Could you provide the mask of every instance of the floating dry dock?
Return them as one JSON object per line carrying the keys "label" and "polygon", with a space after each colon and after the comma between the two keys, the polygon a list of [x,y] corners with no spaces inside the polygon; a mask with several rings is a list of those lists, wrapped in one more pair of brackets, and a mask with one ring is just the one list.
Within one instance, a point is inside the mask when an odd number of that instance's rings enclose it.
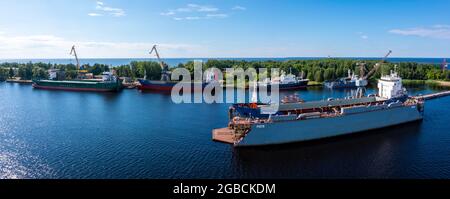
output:
{"label": "floating dry dock", "polygon": [[273,107],[273,104],[236,104],[230,107],[230,121],[227,128],[216,129],[212,131],[213,140],[231,144],[235,146],[251,146],[281,144],[313,140],[349,134],[387,127],[423,119],[424,103],[424,99],[444,95],[444,94],[426,96],[421,98],[412,97],[408,97],[406,90],[402,85],[401,78],[394,72],[390,75],[384,76],[379,80],[378,87],[378,94],[365,97],[349,97],[342,99],[332,99],[320,101],[302,102],[282,103],[277,107]]}

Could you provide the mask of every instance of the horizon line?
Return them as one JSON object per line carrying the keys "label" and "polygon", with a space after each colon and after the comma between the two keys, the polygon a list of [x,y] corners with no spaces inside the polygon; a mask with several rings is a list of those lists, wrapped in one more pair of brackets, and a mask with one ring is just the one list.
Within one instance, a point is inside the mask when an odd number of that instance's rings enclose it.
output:
{"label": "horizon line", "polygon": [[[379,58],[381,59],[382,57],[373,56],[369,56],[365,57],[359,56],[351,57],[353,56],[338,56],[334,57],[320,56],[308,56],[300,57],[302,56],[296,57],[297,56],[281,57],[277,56],[271,57],[266,57],[262,56],[264,57],[171,57],[161,58],[162,60],[167,59],[278,59],[301,58],[321,58],[328,59],[326,58],[332,59],[336,58],[340,59],[344,58]],[[120,57],[116,58],[108,57],[92,57],[88,58],[79,58],[79,60],[94,59],[156,59],[158,58],[140,57]],[[53,60],[66,59],[75,59],[73,58],[0,58],[0,60],[50,60],[55,59]],[[390,59],[415,58],[430,59],[450,59],[450,57],[416,57],[412,56],[410,57],[390,57],[386,59]]]}

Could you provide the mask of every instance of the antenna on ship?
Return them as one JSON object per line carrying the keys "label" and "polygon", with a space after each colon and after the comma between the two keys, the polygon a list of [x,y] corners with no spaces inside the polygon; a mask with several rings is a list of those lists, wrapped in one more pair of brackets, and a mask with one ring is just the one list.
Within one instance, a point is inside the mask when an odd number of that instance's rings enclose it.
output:
{"label": "antenna on ship", "polygon": [[253,89],[251,101],[253,103],[257,103],[258,101],[257,87],[258,85],[257,86],[257,82],[256,79],[253,83]]}
{"label": "antenna on ship", "polygon": [[447,69],[448,65],[446,61],[446,58],[444,58],[442,65],[442,71],[445,71]]}

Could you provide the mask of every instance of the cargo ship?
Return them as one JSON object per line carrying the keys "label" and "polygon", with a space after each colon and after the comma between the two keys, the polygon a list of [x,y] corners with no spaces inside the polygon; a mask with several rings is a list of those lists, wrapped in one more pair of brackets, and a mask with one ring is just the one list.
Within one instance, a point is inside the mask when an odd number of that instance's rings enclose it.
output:
{"label": "cargo ship", "polygon": [[100,80],[63,80],[65,81],[57,80],[34,80],[32,86],[37,89],[59,90],[74,91],[81,91],[104,92],[113,92],[120,91],[122,88],[121,81],[116,78],[111,72],[105,72],[101,75],[104,77]]}
{"label": "cargo ship", "polygon": [[302,101],[290,103],[281,103],[276,106],[273,104],[259,104],[255,103],[239,104],[235,104],[230,107],[229,112],[230,119],[228,127],[212,130],[213,140],[231,144],[235,146],[256,146],[282,144],[315,140],[350,134],[422,120],[424,109],[424,101],[417,98],[409,97],[406,90],[402,85],[402,80],[395,71],[388,75],[382,76],[378,83],[378,93],[362,97],[357,97],[351,96],[341,99],[331,99],[320,101],[312,101],[306,102]]}
{"label": "cargo ship", "polygon": [[341,78],[337,80],[331,81],[326,81],[324,84],[325,87],[332,89],[342,89],[351,88],[355,88],[357,87],[356,82],[359,77],[359,76],[354,74],[350,69],[348,72],[348,76],[346,77]]}
{"label": "cargo ship", "polygon": [[191,86],[192,91],[193,90],[197,90],[201,91],[203,89],[207,86],[207,83],[203,82],[193,83],[195,82],[189,82],[183,83],[185,82],[171,81],[161,81],[153,80],[155,81],[144,79],[140,79],[138,80],[139,82],[138,89],[142,91],[153,91],[170,92],[175,85],[179,83],[182,84],[186,84],[187,86]]}
{"label": "cargo ship", "polygon": [[[122,85],[120,80],[110,72],[102,72],[102,79],[85,79],[86,77],[87,71],[82,69],[74,46],[73,46],[71,50],[70,54],[75,56],[76,62],[77,62],[78,76],[77,80],[65,80],[65,75],[58,75],[59,70],[53,69],[49,70],[49,80],[33,80],[32,87],[38,89],[58,90],[75,91],[81,91],[104,92],[114,92],[118,91],[122,89]],[[63,76],[59,78],[58,76]]]}
{"label": "cargo ship", "polygon": [[271,90],[272,86],[278,86],[279,90],[295,90],[305,88],[309,85],[308,84],[309,80],[297,77],[291,73],[287,75],[283,73],[279,78],[275,78],[271,80],[267,77],[263,82],[259,82],[258,84],[258,88],[266,88],[267,90]]}
{"label": "cargo ship", "polygon": [[197,82],[189,82],[171,81],[170,78],[171,75],[167,64],[162,61],[160,56],[156,47],[157,47],[155,44],[150,52],[151,55],[154,51],[161,67],[161,80],[149,80],[147,79],[147,75],[145,74],[143,79],[138,79],[139,85],[137,86],[139,91],[151,91],[170,92],[174,86],[180,83],[181,84],[188,84],[185,86],[191,86],[191,90],[194,91],[201,91],[209,84],[216,81],[213,79],[202,81],[204,80]]}

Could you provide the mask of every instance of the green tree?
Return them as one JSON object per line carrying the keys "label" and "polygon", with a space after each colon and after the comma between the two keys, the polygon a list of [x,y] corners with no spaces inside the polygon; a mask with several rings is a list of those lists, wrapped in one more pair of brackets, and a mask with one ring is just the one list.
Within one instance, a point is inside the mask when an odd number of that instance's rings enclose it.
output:
{"label": "green tree", "polygon": [[9,70],[9,78],[13,78],[14,76],[14,71],[12,67],[10,67]]}
{"label": "green tree", "polygon": [[66,70],[65,73],[66,79],[76,79],[78,76],[78,71],[76,70]]}
{"label": "green tree", "polygon": [[324,80],[323,74],[322,70],[318,70],[315,72],[314,79],[315,81],[319,82],[323,82]]}
{"label": "green tree", "polygon": [[7,79],[8,75],[8,70],[4,69],[5,68],[0,68],[0,82],[5,81]]}
{"label": "green tree", "polygon": [[48,79],[48,74],[44,68],[40,67],[34,67],[32,71],[32,78],[35,79]]}

